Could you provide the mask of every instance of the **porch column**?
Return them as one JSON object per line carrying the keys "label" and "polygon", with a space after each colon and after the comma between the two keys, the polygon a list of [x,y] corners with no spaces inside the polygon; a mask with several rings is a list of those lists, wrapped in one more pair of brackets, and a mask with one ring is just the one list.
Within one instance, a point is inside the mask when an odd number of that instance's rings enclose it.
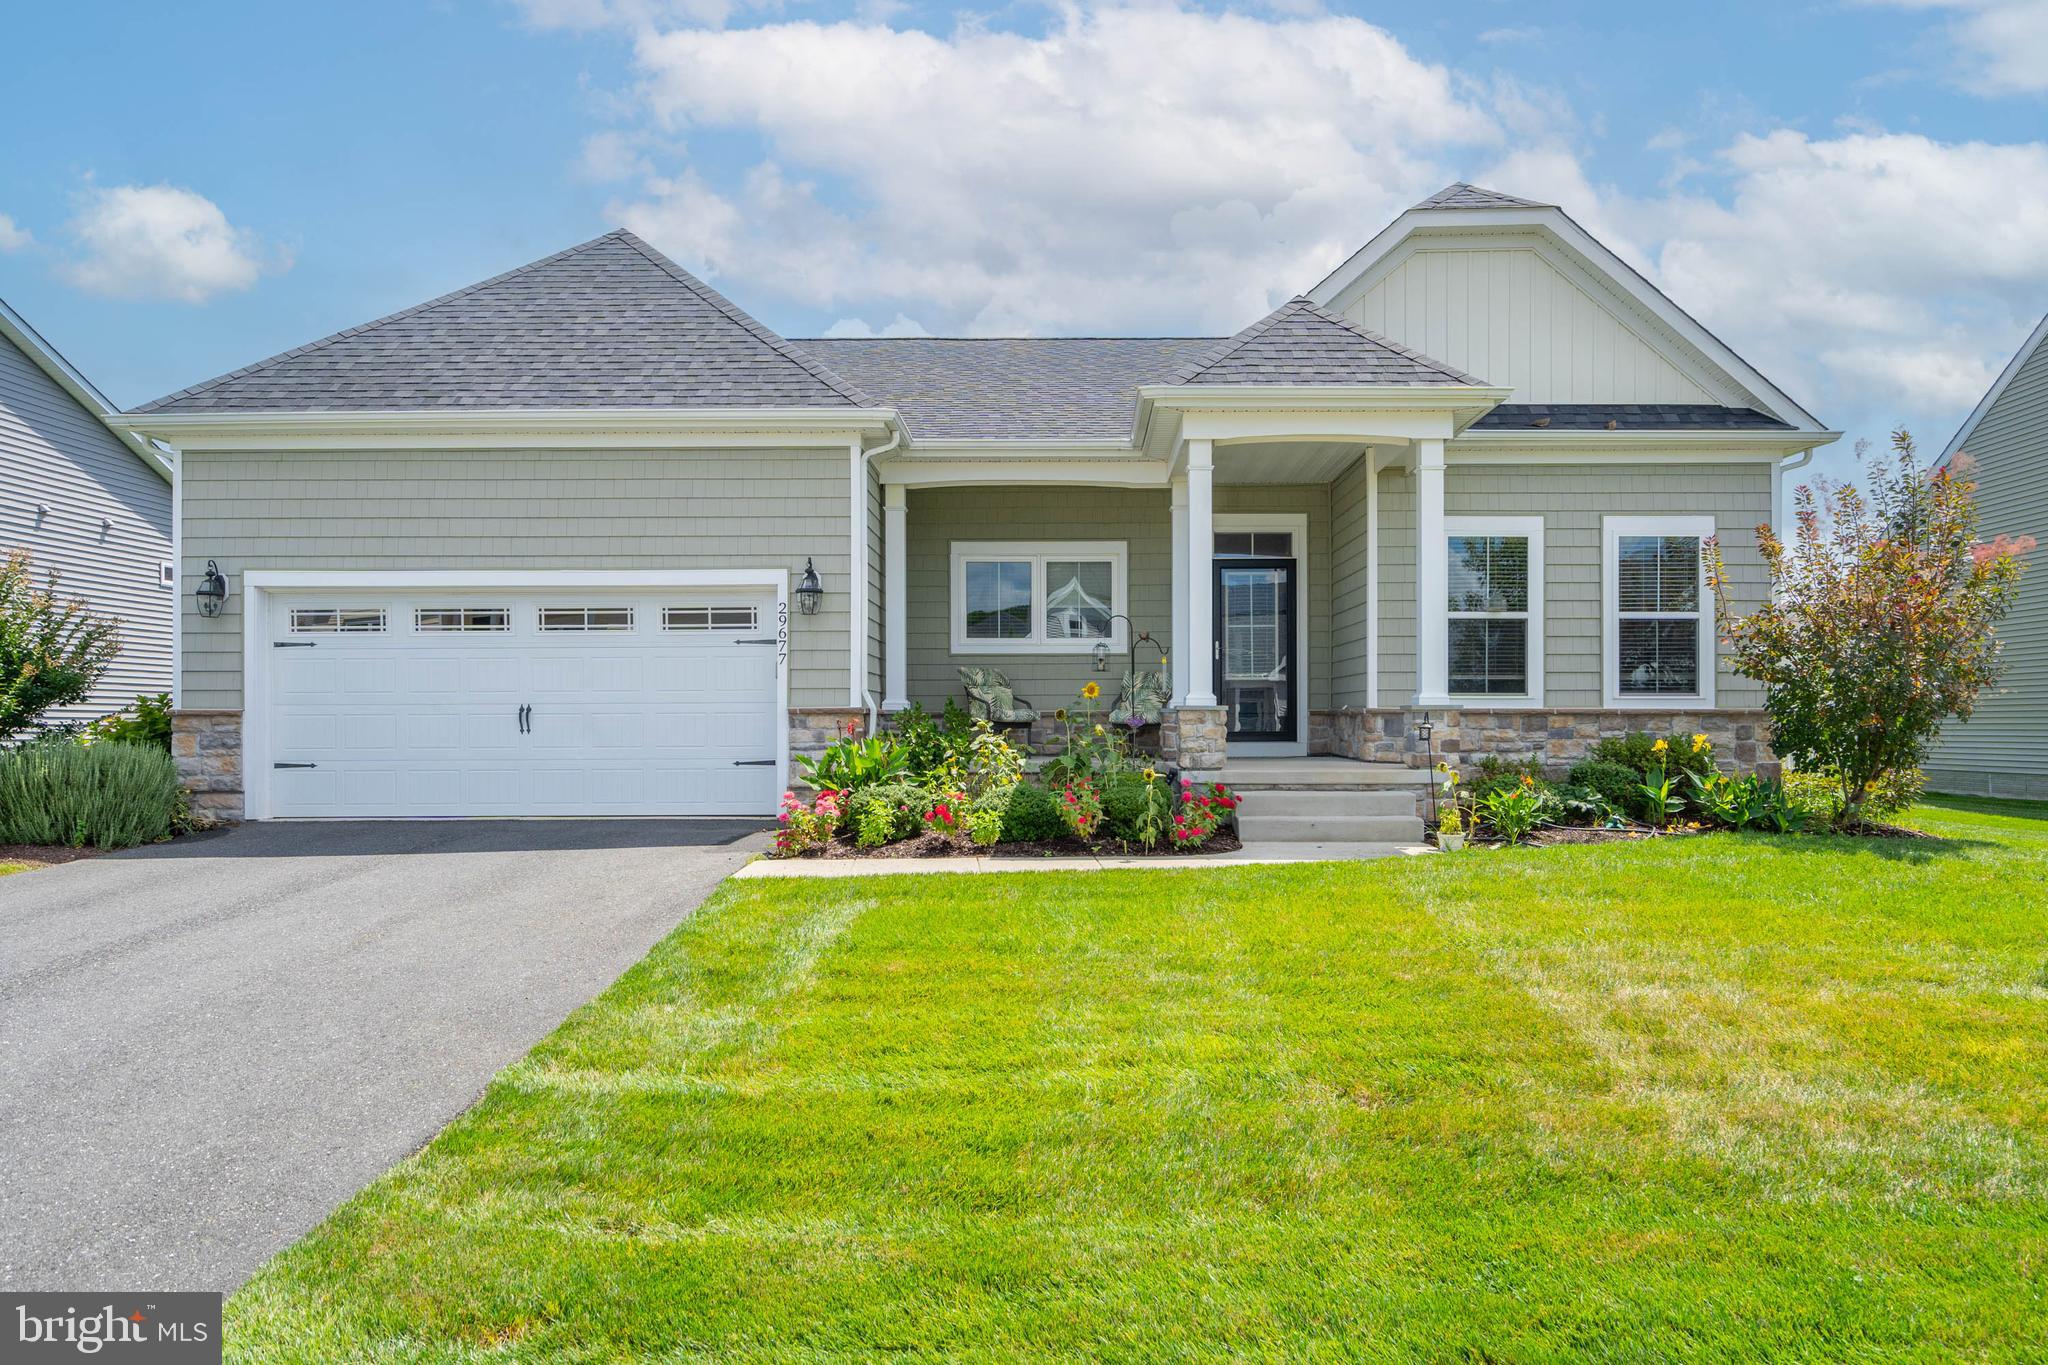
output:
{"label": "porch column", "polygon": [[1416,691],[1418,703],[1440,702],[1447,681],[1447,548],[1445,526],[1445,469],[1444,442],[1440,439],[1426,439],[1416,442],[1417,505],[1416,518]]}
{"label": "porch column", "polygon": [[1214,691],[1213,588],[1213,445],[1210,439],[1192,439],[1187,442],[1187,631],[1187,686],[1183,701],[1188,707],[1214,707],[1219,704]]}
{"label": "porch column", "polygon": [[883,710],[891,713],[907,709],[907,506],[905,485],[888,483],[884,488],[883,556],[884,560],[884,688]]}
{"label": "porch column", "polygon": [[1189,492],[1187,479],[1183,477],[1171,481],[1172,609],[1170,639],[1171,661],[1171,704],[1177,707],[1185,702],[1190,678],[1189,609],[1189,573],[1188,512]]}

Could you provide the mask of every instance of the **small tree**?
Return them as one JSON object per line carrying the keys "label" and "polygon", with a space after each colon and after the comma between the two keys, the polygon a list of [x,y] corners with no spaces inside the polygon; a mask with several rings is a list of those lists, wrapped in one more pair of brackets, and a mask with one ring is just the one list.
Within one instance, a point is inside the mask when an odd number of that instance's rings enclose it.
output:
{"label": "small tree", "polygon": [[113,620],[92,615],[81,600],[60,601],[53,587],[35,587],[29,551],[16,548],[0,561],[0,741],[26,729],[47,710],[81,701],[109,667],[119,648],[118,627]]}
{"label": "small tree", "polygon": [[1732,608],[1719,545],[1708,545],[1708,569],[1720,630],[1737,672],[1765,683],[1776,751],[1801,766],[1830,771],[1841,781],[1842,824],[1857,823],[1869,796],[1887,774],[1916,769],[1945,720],[1969,717],[1981,691],[1995,682],[2002,668],[1994,628],[2009,609],[2033,538],[1976,541],[1977,515],[1963,456],[1930,475],[1917,467],[1912,437],[1902,430],[1892,436],[1893,458],[1867,461],[1869,492],[1824,480],[1799,489],[1795,502],[1796,538],[1789,546],[1766,524],[1756,534],[1774,587],[1771,600],[1744,617]]}

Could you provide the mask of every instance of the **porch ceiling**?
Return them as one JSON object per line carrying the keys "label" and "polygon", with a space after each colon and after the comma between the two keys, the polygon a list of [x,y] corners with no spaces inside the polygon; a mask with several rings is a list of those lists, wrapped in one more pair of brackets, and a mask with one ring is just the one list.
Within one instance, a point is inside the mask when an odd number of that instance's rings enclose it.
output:
{"label": "porch ceiling", "polygon": [[1216,446],[1214,454],[1215,481],[1224,485],[1267,484],[1320,484],[1336,478],[1368,448],[1361,442],[1287,441],[1240,443]]}

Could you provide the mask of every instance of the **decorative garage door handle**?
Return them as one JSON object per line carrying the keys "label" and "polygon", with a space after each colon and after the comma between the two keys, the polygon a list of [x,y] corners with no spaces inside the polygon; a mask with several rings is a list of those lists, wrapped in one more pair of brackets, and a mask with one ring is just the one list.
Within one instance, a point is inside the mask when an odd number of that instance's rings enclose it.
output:
{"label": "decorative garage door handle", "polygon": [[297,648],[302,647],[307,648],[316,647],[317,641],[273,641],[273,648]]}
{"label": "decorative garage door handle", "polygon": [[521,733],[531,733],[531,716],[532,708],[531,704],[524,704],[517,710],[517,722]]}
{"label": "decorative garage door handle", "polygon": [[733,766],[775,766],[776,760],[772,759],[763,759],[761,760],[737,760],[733,762]]}
{"label": "decorative garage door handle", "polygon": [[316,769],[318,764],[310,762],[273,762],[273,769]]}

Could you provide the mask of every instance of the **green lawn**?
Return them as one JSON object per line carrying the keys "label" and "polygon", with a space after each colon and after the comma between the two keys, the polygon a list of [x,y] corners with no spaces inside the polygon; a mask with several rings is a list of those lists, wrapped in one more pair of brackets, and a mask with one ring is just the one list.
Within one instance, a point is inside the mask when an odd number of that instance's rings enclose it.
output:
{"label": "green lawn", "polygon": [[523,1063],[502,1074],[476,1109],[272,1264],[230,1301],[230,1357],[256,1360],[977,1359],[2041,1358],[2048,1334],[2048,808],[1947,801],[1915,815],[1942,843],[1715,836],[1650,844],[1265,869],[735,883]]}

